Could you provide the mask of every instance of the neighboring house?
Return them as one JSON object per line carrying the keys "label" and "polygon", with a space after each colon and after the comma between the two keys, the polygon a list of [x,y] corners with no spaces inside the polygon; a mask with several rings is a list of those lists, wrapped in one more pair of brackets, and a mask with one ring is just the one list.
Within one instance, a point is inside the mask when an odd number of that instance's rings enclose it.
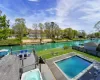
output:
{"label": "neighboring house", "polygon": [[15,39],[17,37],[13,36],[9,36],[8,39]]}
{"label": "neighboring house", "polygon": [[100,44],[99,44],[96,50],[99,51],[100,51]]}
{"label": "neighboring house", "polygon": [[96,50],[98,46],[98,44],[94,42],[88,42],[90,43],[85,43],[84,46],[85,49],[90,50],[96,51]]}
{"label": "neighboring house", "polygon": [[40,30],[34,31],[36,30],[30,30],[27,36],[27,37],[32,38],[40,38],[41,37],[40,32]]}

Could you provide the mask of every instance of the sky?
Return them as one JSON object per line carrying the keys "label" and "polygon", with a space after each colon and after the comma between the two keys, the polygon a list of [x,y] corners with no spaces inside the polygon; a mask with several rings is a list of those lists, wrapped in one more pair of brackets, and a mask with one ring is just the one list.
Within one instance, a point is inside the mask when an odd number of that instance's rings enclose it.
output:
{"label": "sky", "polygon": [[26,25],[28,28],[32,28],[32,24],[36,23],[40,23],[51,22],[53,21],[57,23],[62,29],[70,27],[77,30],[84,30],[88,33],[91,33],[95,31],[93,27],[94,27],[94,26],[100,19],[100,0],[0,0],[0,9],[3,13],[7,15],[7,19],[10,19],[10,23],[11,25],[14,24],[16,18],[24,18],[26,21]]}

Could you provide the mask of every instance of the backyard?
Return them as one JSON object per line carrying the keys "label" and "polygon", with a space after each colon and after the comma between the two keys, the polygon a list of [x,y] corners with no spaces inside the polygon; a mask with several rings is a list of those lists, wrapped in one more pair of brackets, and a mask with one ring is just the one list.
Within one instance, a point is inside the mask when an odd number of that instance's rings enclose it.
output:
{"label": "backyard", "polygon": [[[86,53],[75,50],[73,50],[70,46],[68,49],[58,48],[50,49],[37,52],[38,54],[38,56],[42,56],[43,58],[48,59],[52,58],[56,56],[61,56],[59,55],[67,54],[71,52],[76,52],[76,54],[81,54],[87,57],[97,61],[99,62],[100,60],[100,58],[92,55],[90,55]],[[59,54],[52,55],[52,53],[57,53]]]}

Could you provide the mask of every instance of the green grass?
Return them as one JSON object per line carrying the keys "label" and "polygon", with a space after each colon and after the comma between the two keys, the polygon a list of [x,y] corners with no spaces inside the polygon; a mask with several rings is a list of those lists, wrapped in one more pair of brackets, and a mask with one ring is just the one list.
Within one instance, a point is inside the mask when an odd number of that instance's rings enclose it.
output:
{"label": "green grass", "polygon": [[[97,56],[90,55],[86,53],[75,50],[74,50],[70,48],[69,48],[65,50],[61,48],[55,48],[53,49],[52,49],[41,51],[38,52],[38,56],[41,56],[46,59],[52,58],[56,56],[62,55],[63,54],[67,54],[71,52],[76,52],[77,54],[81,54],[89,58],[93,59],[97,61],[100,61],[100,58],[96,57]],[[51,52],[58,52],[58,55],[51,55]]]}
{"label": "green grass", "polygon": [[0,46],[4,46],[15,45],[19,45],[20,43],[21,42],[17,39],[8,39],[6,40],[0,40]]}

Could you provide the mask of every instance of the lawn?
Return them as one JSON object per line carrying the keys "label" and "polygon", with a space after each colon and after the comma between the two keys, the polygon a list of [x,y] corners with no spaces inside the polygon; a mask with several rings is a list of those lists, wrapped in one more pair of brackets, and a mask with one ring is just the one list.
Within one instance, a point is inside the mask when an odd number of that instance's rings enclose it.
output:
{"label": "lawn", "polygon": [[[76,52],[77,54],[81,54],[89,58],[93,59],[97,61],[100,61],[100,58],[97,57],[86,53],[75,50],[74,50],[70,48],[69,48],[65,50],[62,48],[53,48],[55,49],[50,49],[42,51],[40,51],[38,52],[38,56],[41,56],[46,59],[52,58],[56,56],[62,55],[63,54],[67,54],[71,52]],[[51,53],[53,52],[58,52],[58,54],[56,55],[52,55]]]}

